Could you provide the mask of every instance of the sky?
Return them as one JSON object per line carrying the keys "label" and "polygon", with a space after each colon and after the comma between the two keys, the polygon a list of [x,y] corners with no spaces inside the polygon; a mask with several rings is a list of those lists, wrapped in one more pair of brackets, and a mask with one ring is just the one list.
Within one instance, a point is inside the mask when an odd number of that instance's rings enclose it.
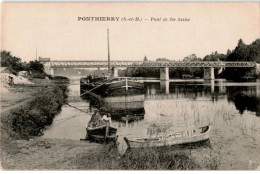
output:
{"label": "sky", "polygon": [[[198,57],[202,57],[216,51],[220,53],[226,53],[228,49],[234,49],[241,37],[246,44],[251,43],[258,38],[260,38],[260,3],[254,2],[248,3],[244,2],[236,3],[154,3],[130,3],[123,2],[119,3],[2,3],[1,34],[1,50],[11,51],[12,55],[22,58],[23,61],[35,60],[37,51],[37,56],[52,58],[50,60],[106,60],[108,55],[107,48],[107,28],[109,28],[110,46],[110,54],[111,60],[143,60],[145,55],[150,61],[159,58],[167,58],[173,60],[180,60],[184,57],[195,53]],[[78,17],[118,17],[120,21],[79,21]],[[121,21],[124,17],[128,19],[138,17],[143,21]],[[185,18],[190,21],[169,21],[170,18]],[[151,21],[152,18],[156,19],[161,18],[161,21]],[[165,17],[168,21],[162,21]]]}

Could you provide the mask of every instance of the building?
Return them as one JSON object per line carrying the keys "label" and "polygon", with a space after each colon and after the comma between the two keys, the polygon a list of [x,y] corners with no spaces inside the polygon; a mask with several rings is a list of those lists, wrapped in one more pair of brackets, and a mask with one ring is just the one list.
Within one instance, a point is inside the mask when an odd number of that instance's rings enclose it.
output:
{"label": "building", "polygon": [[42,63],[43,63],[44,67],[44,71],[48,74],[51,74],[50,62],[50,58],[45,58],[39,57],[39,60],[38,61]]}

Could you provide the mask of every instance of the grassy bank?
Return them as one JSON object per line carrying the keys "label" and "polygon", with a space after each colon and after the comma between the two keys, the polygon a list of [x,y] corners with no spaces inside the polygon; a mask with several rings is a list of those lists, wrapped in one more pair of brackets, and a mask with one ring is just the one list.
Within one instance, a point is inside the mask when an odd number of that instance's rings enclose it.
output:
{"label": "grassy bank", "polygon": [[[167,146],[158,148],[153,148],[129,149],[122,155],[118,153],[117,148],[113,147],[113,145],[105,145],[95,156],[91,156],[86,154],[79,154],[75,159],[73,163],[80,167],[78,169],[87,169],[120,170],[202,170],[200,169],[209,170],[216,170],[220,162],[220,158],[218,154],[205,156],[201,152],[194,154],[190,149],[181,147],[171,147]],[[198,151],[203,151],[200,147]],[[205,151],[210,149],[204,148]]]}
{"label": "grassy bank", "polygon": [[66,102],[67,96],[66,92],[68,87],[65,85],[58,86],[54,85],[56,86],[49,87],[42,91],[36,94],[34,98],[25,105],[10,111],[6,116],[1,116],[1,121],[5,126],[3,127],[9,127],[5,130],[8,130],[9,137],[19,139],[28,139],[32,136],[40,136],[45,127],[51,124],[55,115],[59,113],[64,102]]}

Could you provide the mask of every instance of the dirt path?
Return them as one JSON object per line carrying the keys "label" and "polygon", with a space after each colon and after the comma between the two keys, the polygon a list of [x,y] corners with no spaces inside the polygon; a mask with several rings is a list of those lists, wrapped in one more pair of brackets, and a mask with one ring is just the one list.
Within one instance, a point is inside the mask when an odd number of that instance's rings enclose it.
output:
{"label": "dirt path", "polygon": [[24,140],[20,140],[12,141],[9,145],[9,147],[3,147],[2,161],[2,165],[4,169],[17,169],[24,170],[47,169],[51,170],[56,169],[67,169],[67,170],[71,169],[88,168],[88,166],[81,166],[77,163],[77,159],[81,154],[88,155],[94,155],[101,148],[100,144],[86,142],[84,141],[78,141],[58,139],[52,139],[36,138],[29,141]]}

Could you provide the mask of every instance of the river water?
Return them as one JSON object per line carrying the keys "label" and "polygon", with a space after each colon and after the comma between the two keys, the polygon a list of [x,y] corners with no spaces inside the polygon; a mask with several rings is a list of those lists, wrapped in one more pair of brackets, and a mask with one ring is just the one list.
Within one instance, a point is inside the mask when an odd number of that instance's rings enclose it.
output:
{"label": "river water", "polygon": [[[119,137],[119,150],[123,151],[127,147],[122,137],[138,137],[147,136],[149,128],[155,125],[171,125],[176,130],[203,126],[211,124],[212,128],[210,134],[211,152],[218,153],[221,158],[219,169],[254,169],[260,166],[260,81],[250,82],[231,82],[221,79],[212,81],[196,80],[172,80],[169,82],[161,82],[157,80],[149,81],[144,79],[145,89],[145,94],[133,96],[130,100],[124,96],[112,99],[108,101],[103,108],[109,108],[109,112],[114,113],[114,117],[112,113],[112,124],[119,129],[117,133]],[[95,109],[101,107],[95,105],[95,102],[86,100],[79,97],[80,93],[79,77],[71,78],[69,100],[69,104],[85,111],[86,113],[65,105],[62,109],[61,113],[55,117],[53,124],[45,130],[43,137],[48,138],[52,138],[71,139],[78,140],[85,137],[86,133],[85,126],[88,122]]]}

